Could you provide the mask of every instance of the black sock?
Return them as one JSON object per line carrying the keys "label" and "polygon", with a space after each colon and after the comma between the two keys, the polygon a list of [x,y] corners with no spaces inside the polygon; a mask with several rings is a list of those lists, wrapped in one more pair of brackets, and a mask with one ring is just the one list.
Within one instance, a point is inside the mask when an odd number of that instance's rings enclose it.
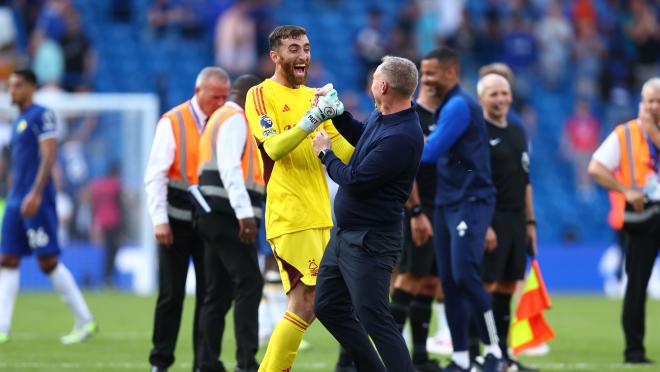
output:
{"label": "black sock", "polygon": [[400,289],[395,289],[393,293],[391,298],[390,309],[396,324],[400,333],[402,331],[409,311],[410,303],[413,298],[412,295]]}
{"label": "black sock", "polygon": [[511,312],[511,306],[512,294],[492,293],[493,316],[497,330],[499,340],[499,344],[503,357],[508,358],[508,333],[510,324]]}
{"label": "black sock", "polygon": [[480,336],[477,324],[477,320],[473,317],[470,317],[468,332],[468,349],[470,362],[474,363],[476,356],[480,355]]}
{"label": "black sock", "polygon": [[426,341],[428,336],[430,319],[431,319],[431,304],[434,298],[432,297],[417,295],[411,303],[409,313],[412,332],[413,350],[413,364],[422,364],[428,362],[428,356],[426,348]]}

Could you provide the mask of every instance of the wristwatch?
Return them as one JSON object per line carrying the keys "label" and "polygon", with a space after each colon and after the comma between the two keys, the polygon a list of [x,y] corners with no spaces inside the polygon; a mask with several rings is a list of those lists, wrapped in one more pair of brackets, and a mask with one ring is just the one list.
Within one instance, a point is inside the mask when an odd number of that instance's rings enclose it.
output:
{"label": "wristwatch", "polygon": [[419,215],[423,213],[423,209],[421,205],[416,205],[409,209],[409,213],[411,217],[414,217]]}
{"label": "wristwatch", "polygon": [[328,149],[323,149],[325,150],[321,150],[318,154],[318,158],[319,158],[321,162],[323,162],[327,153],[330,150]]}

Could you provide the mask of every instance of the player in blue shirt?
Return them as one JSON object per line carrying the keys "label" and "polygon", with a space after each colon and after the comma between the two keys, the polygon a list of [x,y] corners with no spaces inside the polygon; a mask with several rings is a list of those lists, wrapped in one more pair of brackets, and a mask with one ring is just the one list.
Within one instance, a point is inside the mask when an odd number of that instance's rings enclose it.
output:
{"label": "player in blue shirt", "polygon": [[10,171],[11,186],[6,202],[6,207],[2,225],[0,271],[0,343],[8,342],[11,319],[19,285],[19,263],[22,256],[36,254],[40,268],[50,279],[54,287],[62,296],[63,300],[71,309],[74,314],[76,323],[72,332],[62,337],[61,341],[66,344],[81,342],[97,331],[97,326],[70,271],[58,259],[60,252],[57,236],[58,225],[55,203],[56,192],[51,177],[52,168],[56,158],[57,145],[56,134],[56,120],[53,112],[42,106],[33,103],[33,95],[36,89],[36,76],[31,70],[17,70],[11,74],[9,81],[9,92],[13,104],[18,106],[20,113],[12,128]]}
{"label": "player in blue shirt", "polygon": [[433,61],[440,72],[436,89],[444,95],[438,114],[437,126],[431,133],[425,145],[422,157],[422,163],[436,164],[437,180],[433,226],[438,270],[444,291],[446,312],[453,343],[452,362],[444,371],[468,371],[470,367],[467,344],[470,315],[475,317],[479,327],[486,356],[483,371],[502,371],[506,368],[498,343],[498,338],[489,297],[482,285],[481,268],[485,235],[494,211],[495,191],[491,178],[488,137],[480,105],[459,86],[459,57],[452,49],[440,48],[430,52],[424,59]]}

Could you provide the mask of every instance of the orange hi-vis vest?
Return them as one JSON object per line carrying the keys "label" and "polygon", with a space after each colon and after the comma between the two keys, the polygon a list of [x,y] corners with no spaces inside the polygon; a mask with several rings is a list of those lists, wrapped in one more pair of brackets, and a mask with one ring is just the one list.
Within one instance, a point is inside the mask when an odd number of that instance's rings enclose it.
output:
{"label": "orange hi-vis vest", "polygon": [[246,188],[250,198],[255,217],[259,219],[263,216],[262,204],[264,200],[265,186],[263,175],[257,152],[257,147],[254,137],[251,132],[243,110],[227,106],[221,106],[211,117],[201,137],[199,144],[199,171],[198,169],[200,191],[213,211],[224,213],[235,214],[230,204],[228,194],[224,186],[217,167],[217,139],[220,128],[234,114],[240,113],[246,128],[246,137],[241,160],[241,164]]}
{"label": "orange hi-vis vest", "polygon": [[[656,173],[654,169],[654,162],[659,159],[652,159],[651,152],[646,136],[636,118],[625,124],[618,125],[614,130],[617,135],[620,148],[620,164],[618,172],[615,175],[619,181],[627,187],[641,192],[646,184],[647,177]],[[612,206],[620,208],[622,204],[624,209],[620,210],[621,216],[621,225],[625,222],[635,223],[645,221],[657,212],[658,206],[650,208],[645,208],[644,212],[637,213],[625,207],[625,197],[620,193],[616,193],[619,200],[613,200]],[[611,222],[617,223],[617,216],[610,216]]]}
{"label": "orange hi-vis vest", "polygon": [[192,102],[189,100],[175,107],[162,116],[170,120],[176,146],[175,159],[168,172],[168,183],[167,206],[168,216],[177,220],[192,221],[192,213],[193,205],[190,198],[188,190],[189,186],[198,183],[197,167],[198,165],[198,154],[200,134],[195,118],[193,114]]}

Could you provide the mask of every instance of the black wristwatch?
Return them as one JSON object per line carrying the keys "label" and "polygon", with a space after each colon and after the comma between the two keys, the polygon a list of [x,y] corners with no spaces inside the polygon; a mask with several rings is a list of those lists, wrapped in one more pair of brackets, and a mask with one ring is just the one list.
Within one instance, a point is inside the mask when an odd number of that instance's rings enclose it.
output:
{"label": "black wristwatch", "polygon": [[318,154],[318,157],[322,163],[324,161],[326,154],[331,150],[329,149],[323,149],[325,150],[321,150]]}
{"label": "black wristwatch", "polygon": [[409,213],[411,217],[415,217],[423,213],[423,209],[421,205],[416,205],[409,209]]}

